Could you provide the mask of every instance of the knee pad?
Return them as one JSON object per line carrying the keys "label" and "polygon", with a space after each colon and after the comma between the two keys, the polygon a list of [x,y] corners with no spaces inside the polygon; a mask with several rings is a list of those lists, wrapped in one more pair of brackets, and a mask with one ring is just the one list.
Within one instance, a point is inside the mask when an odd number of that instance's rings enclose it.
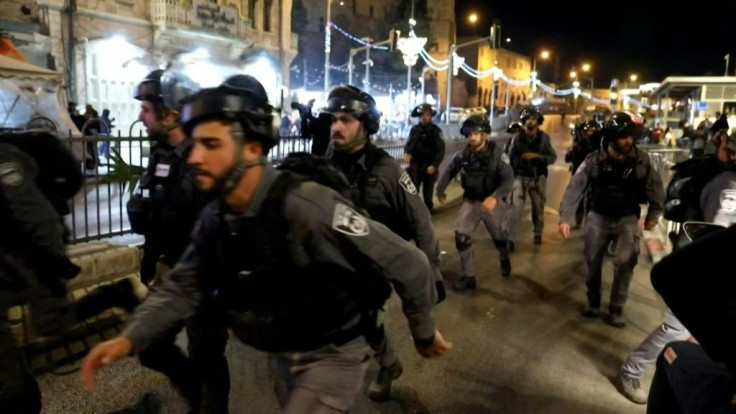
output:
{"label": "knee pad", "polygon": [[455,241],[457,250],[461,252],[466,250],[470,248],[472,244],[471,241],[471,236],[462,234],[456,232],[455,237]]}

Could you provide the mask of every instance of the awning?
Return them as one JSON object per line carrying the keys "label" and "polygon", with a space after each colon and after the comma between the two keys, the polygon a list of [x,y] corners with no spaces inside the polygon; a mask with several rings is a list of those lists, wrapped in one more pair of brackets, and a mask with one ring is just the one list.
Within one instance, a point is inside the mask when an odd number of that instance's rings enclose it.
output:
{"label": "awning", "polygon": [[34,79],[39,79],[56,81],[61,82],[63,76],[62,74],[48,69],[15,59],[6,56],[0,55],[0,77],[5,78]]}
{"label": "awning", "polygon": [[664,80],[657,89],[652,92],[650,99],[668,97],[675,99],[679,99],[690,96],[693,91],[706,85],[727,85],[736,86],[736,77],[730,76],[693,76],[691,77],[686,76],[682,77],[669,77]]}

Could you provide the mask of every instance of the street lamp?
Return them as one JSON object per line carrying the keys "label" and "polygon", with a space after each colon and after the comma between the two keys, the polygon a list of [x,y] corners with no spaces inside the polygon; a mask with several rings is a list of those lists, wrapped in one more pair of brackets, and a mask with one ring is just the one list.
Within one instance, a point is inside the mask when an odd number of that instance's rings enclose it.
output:
{"label": "street lamp", "polygon": [[471,13],[468,18],[468,19],[471,24],[475,24],[478,20],[478,17],[476,13]]}
{"label": "street lamp", "polygon": [[[536,61],[537,57],[536,54],[533,58],[532,69],[531,78],[532,76],[532,93],[535,93],[537,89],[537,83],[538,75],[536,71]],[[549,59],[550,53],[548,50],[542,50],[539,55],[541,59],[545,60]]]}
{"label": "street lamp", "polygon": [[[594,91],[594,79],[592,75],[591,76],[586,78],[590,80],[591,97],[593,97]],[[588,75],[591,70],[591,65],[588,63],[583,63],[582,68],[583,72],[588,73]]]}
{"label": "street lamp", "polygon": [[403,38],[399,38],[397,42],[397,48],[402,52],[404,63],[408,66],[407,75],[407,110],[410,106],[411,86],[411,69],[416,63],[420,52],[424,47],[427,41],[427,37],[418,37],[417,38],[412,28],[409,33],[409,37]]}

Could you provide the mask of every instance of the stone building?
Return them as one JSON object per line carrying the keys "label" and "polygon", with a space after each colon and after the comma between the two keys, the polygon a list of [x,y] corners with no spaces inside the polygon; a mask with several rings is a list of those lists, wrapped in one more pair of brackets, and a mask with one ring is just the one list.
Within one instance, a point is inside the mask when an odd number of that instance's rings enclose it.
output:
{"label": "stone building", "polygon": [[19,49],[34,63],[61,71],[65,74],[68,98],[82,106],[90,103],[100,112],[107,107],[117,119],[117,125],[125,134],[137,118],[139,104],[132,97],[133,87],[151,70],[164,67],[173,60],[187,54],[206,63],[193,75],[203,79],[212,77],[219,68],[234,64],[256,75],[264,84],[272,101],[278,105],[289,84],[288,70],[297,50],[297,36],[291,33],[291,0],[2,0],[0,4],[0,28],[11,35]]}

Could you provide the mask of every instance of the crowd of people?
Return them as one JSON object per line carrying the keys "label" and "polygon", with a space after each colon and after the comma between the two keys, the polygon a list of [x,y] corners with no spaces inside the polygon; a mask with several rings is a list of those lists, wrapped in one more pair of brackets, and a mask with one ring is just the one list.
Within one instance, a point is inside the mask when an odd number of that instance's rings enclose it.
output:
{"label": "crowd of people", "polygon": [[[177,95],[161,69],[150,73],[136,88],[134,97],[141,102],[140,118],[153,145],[140,193],[126,205],[132,229],[144,237],[141,279],[148,287],[148,296],[140,302],[128,282],[117,283],[70,304],[65,283],[80,271],[65,255],[64,212],[53,206],[64,205],[64,195],[39,181],[44,165],[10,144],[0,143],[0,205],[3,233],[0,246],[0,405],[14,412],[38,413],[42,405],[38,387],[14,343],[4,315],[9,307],[25,300],[46,325],[50,335],[108,307],[121,307],[132,313],[119,337],[97,344],[85,358],[80,374],[87,389],[94,390],[96,371],[129,355],[136,355],[142,365],[165,374],[193,413],[228,413],[230,380],[225,348],[230,331],[238,341],[269,354],[277,398],[283,413],[347,413],[361,392],[369,363],[375,359],[381,369],[367,391],[369,398],[383,402],[405,369],[383,322],[391,290],[397,292],[417,353],[426,358],[440,357],[453,349],[435,324],[434,311],[446,295],[440,263],[440,247],[432,221],[434,195],[443,204],[450,181],[459,175],[464,198],[455,222],[455,246],[459,255],[461,277],[452,283],[456,291],[477,289],[473,234],[482,220],[499,254],[499,275],[511,278],[513,255],[527,198],[531,205],[532,243],[543,244],[547,175],[557,156],[543,127],[544,116],[532,106],[522,110],[512,138],[503,147],[490,139],[491,123],[485,114],[470,115],[459,128],[468,141],[441,169],[446,151],[442,130],[432,123],[436,113],[430,104],[419,105],[410,115],[421,120],[412,127],[405,148],[406,169],[370,140],[380,127],[381,114],[372,96],[349,84],[333,88],[318,117],[306,106],[294,105],[303,115],[299,130],[313,138],[312,154],[292,154],[276,169],[265,159],[270,149],[278,144],[281,120],[258,79],[248,75],[232,75],[217,86]],[[643,119],[632,112],[613,112],[606,120],[582,122],[566,160],[572,164],[572,177],[561,202],[558,231],[565,240],[575,228],[584,228],[587,304],[580,313],[589,319],[603,316],[610,325],[622,329],[630,281],[638,259],[642,229],[650,230],[671,211],[675,190],[666,189],[649,156],[634,143],[643,130]],[[711,168],[693,168],[699,175],[690,193],[677,192],[678,204],[688,206],[686,220],[712,221],[727,226],[736,221],[736,140],[720,130],[714,134],[715,155],[693,151],[694,158]],[[640,379],[670,341],[689,337],[688,329],[669,312],[661,324],[626,360],[616,381],[620,391],[636,403],[657,399],[656,407],[678,407],[678,396],[644,392]],[[613,257],[614,276],[607,314],[602,315],[601,270],[611,243],[615,246]],[[184,328],[188,336],[188,352],[182,352],[173,339]],[[89,104],[90,119],[98,119]]]}

